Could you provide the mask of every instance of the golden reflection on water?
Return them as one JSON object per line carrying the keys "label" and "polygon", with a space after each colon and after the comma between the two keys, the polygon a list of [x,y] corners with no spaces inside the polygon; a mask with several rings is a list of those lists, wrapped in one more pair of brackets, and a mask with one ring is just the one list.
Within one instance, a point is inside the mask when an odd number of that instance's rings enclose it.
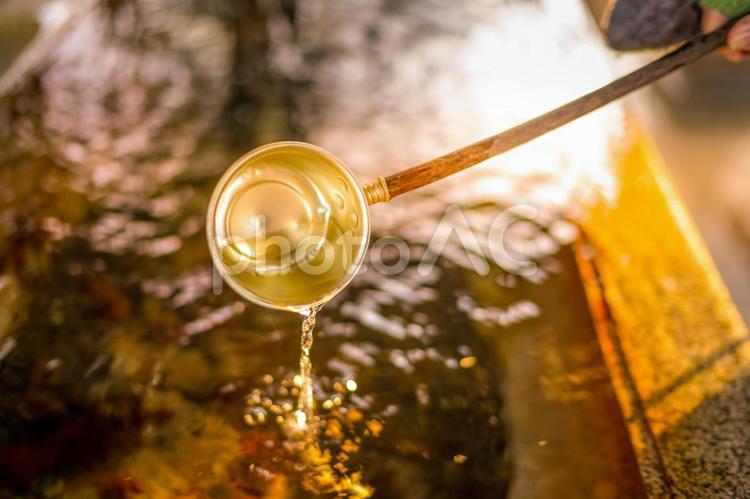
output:
{"label": "golden reflection on water", "polygon": [[[369,497],[375,489],[362,481],[362,472],[349,469],[347,463],[359,450],[363,437],[378,439],[384,425],[377,419],[366,419],[365,414],[350,404],[347,394],[356,391],[356,382],[351,378],[342,383],[333,384],[336,395],[325,400],[321,405],[322,410],[315,412],[310,408],[294,408],[288,401],[275,402],[271,395],[263,396],[256,391],[247,401],[248,408],[245,415],[245,422],[252,427],[273,424],[289,438],[288,443],[301,458],[300,464],[304,467],[304,485],[308,491],[323,494],[335,494],[350,497]],[[301,375],[296,375],[290,380],[281,380],[282,387],[291,385],[299,389],[305,385]],[[267,374],[267,386],[273,383],[273,378]],[[304,392],[299,391],[300,404],[305,397]],[[267,418],[268,412],[275,418]]]}

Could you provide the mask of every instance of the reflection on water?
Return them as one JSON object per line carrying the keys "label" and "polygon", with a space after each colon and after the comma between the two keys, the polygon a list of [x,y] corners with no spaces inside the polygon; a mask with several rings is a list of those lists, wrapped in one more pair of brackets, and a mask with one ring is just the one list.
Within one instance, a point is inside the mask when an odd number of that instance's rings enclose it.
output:
{"label": "reflection on water", "polygon": [[[137,3],[113,1],[84,14],[28,78],[15,81],[0,105],[0,418],[0,492],[19,496],[294,497],[313,491],[394,497],[499,497],[509,490],[511,477],[529,478],[527,449],[526,436],[558,474],[549,484],[577,483],[564,477],[565,450],[592,440],[607,448],[596,466],[607,497],[628,496],[630,489],[612,488],[618,477],[636,474],[595,344],[588,315],[582,293],[568,245],[576,231],[547,208],[534,222],[513,224],[513,254],[533,262],[536,271],[524,277],[490,265],[477,275],[468,256],[452,238],[430,273],[419,272],[419,262],[449,201],[460,204],[480,250],[498,242],[486,237],[487,225],[510,194],[560,207],[575,196],[573,178],[611,183],[597,156],[606,146],[588,133],[589,148],[560,162],[559,151],[579,130],[552,137],[546,146],[514,156],[519,166],[498,177],[505,161],[373,211],[377,230],[407,238],[412,259],[404,272],[388,277],[367,268],[320,315],[312,357],[315,396],[321,422],[316,445],[300,448],[283,436],[278,418],[292,410],[302,387],[295,377],[299,352],[299,317],[246,304],[227,288],[217,295],[202,228],[208,196],[221,171],[244,151],[267,140],[301,138],[327,145],[364,175],[457,145],[518,118],[516,111],[494,114],[477,104],[478,95],[496,95],[497,105],[507,97],[491,86],[499,70],[478,67],[461,52],[482,46],[487,58],[512,24],[504,13],[553,25],[533,3],[523,2],[511,11],[486,0],[464,8],[449,2],[372,2],[354,12],[351,2],[336,2],[329,11],[319,2],[192,2],[183,6],[152,0]],[[543,408],[563,407],[558,433],[575,426],[580,399],[591,412],[607,415],[607,436],[580,434],[558,446]],[[537,409],[525,419],[547,433],[544,439],[512,417],[520,398],[501,381],[520,375],[514,386],[532,387],[523,397]],[[588,48],[578,33],[560,28],[556,36]],[[458,94],[445,74],[459,74],[467,92]],[[583,345],[563,354],[571,333]],[[551,167],[565,172],[562,188]],[[536,363],[545,375],[534,385]],[[560,354],[542,349],[548,343],[560,348]]]}

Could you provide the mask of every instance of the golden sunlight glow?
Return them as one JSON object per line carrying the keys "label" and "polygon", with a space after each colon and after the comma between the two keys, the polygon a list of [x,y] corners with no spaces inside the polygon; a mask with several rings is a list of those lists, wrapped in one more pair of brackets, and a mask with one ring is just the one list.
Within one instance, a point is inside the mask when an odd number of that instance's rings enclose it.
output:
{"label": "golden sunlight glow", "polygon": [[476,357],[472,356],[468,356],[468,357],[461,358],[459,361],[459,365],[463,368],[467,369],[475,366],[477,362],[477,361]]}
{"label": "golden sunlight glow", "polygon": [[[309,138],[340,156],[364,181],[424,161],[523,122],[607,83],[612,77],[608,53],[582,2],[574,0],[543,0],[539,2],[519,2],[486,11],[486,17],[459,40],[454,37],[449,40],[439,37],[414,47],[405,47],[393,61],[391,77],[376,89],[344,79],[336,82],[346,100],[331,96],[325,101],[323,121],[330,124],[314,131]],[[565,207],[614,196],[616,180],[610,169],[610,147],[621,127],[622,115],[620,105],[614,104],[501,156],[421,190],[421,195],[440,193],[440,204],[484,201],[517,203],[521,200],[539,206]],[[419,218],[414,213],[435,208],[429,197],[410,193],[408,202],[397,199],[373,218],[375,232],[399,233]],[[368,70],[359,58],[365,55],[353,51],[336,58],[336,74],[345,74],[349,66]],[[376,104],[393,95],[410,95],[397,106]],[[430,79],[414,78],[415,74],[430,74]]]}

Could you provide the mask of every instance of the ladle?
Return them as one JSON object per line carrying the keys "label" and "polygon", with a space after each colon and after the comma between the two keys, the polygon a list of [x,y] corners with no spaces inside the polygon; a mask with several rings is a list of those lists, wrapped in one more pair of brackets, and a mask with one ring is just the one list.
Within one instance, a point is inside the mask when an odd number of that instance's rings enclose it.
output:
{"label": "ladle", "polygon": [[453,174],[529,141],[589,113],[694,61],[723,45],[734,20],[715,31],[695,38],[657,60],[594,91],[530,121],[432,160],[386,177],[378,177],[376,181],[361,187],[351,172],[333,155],[319,147],[299,142],[277,142],[255,149],[236,161],[221,178],[211,198],[207,216],[207,237],[215,266],[230,286],[245,298],[265,306],[301,312],[326,302],[347,285],[359,269],[364,259],[370,231],[368,206],[383,202]]}

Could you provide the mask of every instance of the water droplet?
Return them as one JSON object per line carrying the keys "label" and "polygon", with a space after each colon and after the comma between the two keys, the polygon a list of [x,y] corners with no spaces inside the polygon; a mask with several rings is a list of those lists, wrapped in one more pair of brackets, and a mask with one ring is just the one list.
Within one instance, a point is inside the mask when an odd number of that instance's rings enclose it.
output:
{"label": "water droplet", "polygon": [[252,407],[245,412],[244,419],[245,423],[250,426],[254,426],[265,423],[267,419],[267,412],[263,408],[257,407]]}
{"label": "water droplet", "polygon": [[300,410],[296,410],[298,411],[295,411],[295,419],[296,425],[298,429],[302,430],[306,427],[307,417],[304,411]]}
{"label": "water droplet", "polygon": [[350,217],[350,221],[353,228],[354,228],[358,227],[359,223],[359,218],[357,214],[356,213],[352,213]]}
{"label": "water droplet", "polygon": [[459,365],[463,368],[468,369],[475,366],[477,362],[477,361],[476,357],[472,356],[466,356],[468,357],[464,357],[459,360]]}
{"label": "water droplet", "polygon": [[348,192],[348,187],[347,183],[341,178],[339,176],[337,179],[341,187],[341,190],[344,192]]}

